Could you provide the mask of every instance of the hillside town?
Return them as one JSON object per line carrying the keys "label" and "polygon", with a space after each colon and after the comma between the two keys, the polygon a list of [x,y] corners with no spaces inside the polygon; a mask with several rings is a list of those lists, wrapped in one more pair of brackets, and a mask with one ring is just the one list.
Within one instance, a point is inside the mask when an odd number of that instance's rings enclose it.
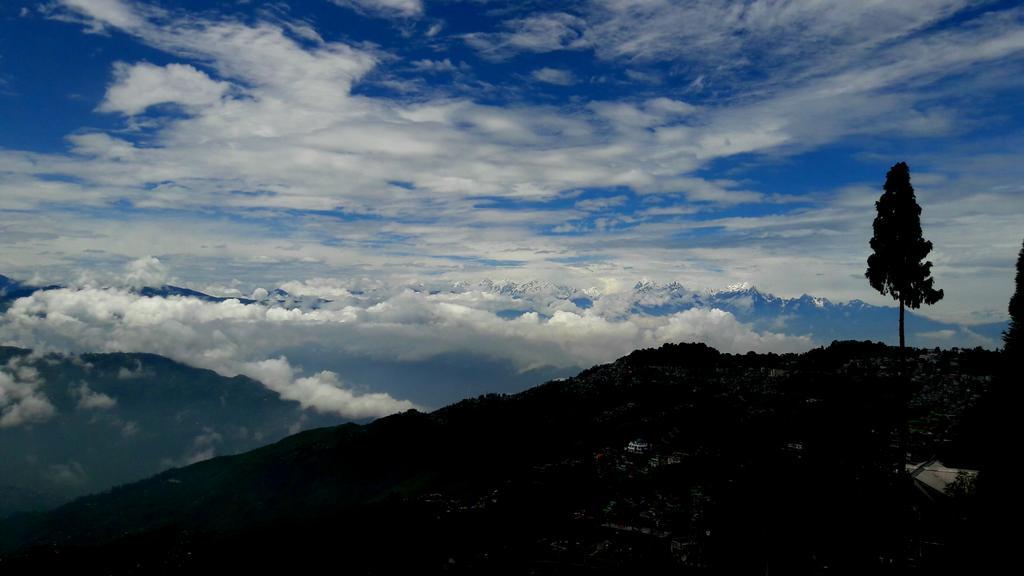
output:
{"label": "hillside town", "polygon": [[[441,521],[453,524],[487,524],[486,516],[508,517],[511,507],[535,504],[530,498],[570,480],[582,487],[566,501],[555,502],[560,512],[534,528],[541,536],[526,545],[530,559],[557,572],[571,566],[611,570],[640,565],[662,571],[674,566],[693,571],[710,570],[709,555],[715,554],[720,487],[713,484],[718,479],[702,478],[701,468],[716,460],[713,447],[685,444],[678,427],[652,422],[650,427],[636,426],[634,435],[621,437],[621,442],[592,447],[585,453],[533,466],[526,474],[470,495],[436,492],[418,498]],[[947,562],[950,528],[964,521],[965,503],[972,499],[977,462],[965,457],[964,418],[970,418],[993,379],[992,353],[982,349],[911,349],[902,360],[895,349],[871,343],[839,343],[810,355],[734,356],[731,362],[717,362],[709,370],[691,367],[660,367],[681,375],[699,374],[713,382],[701,381],[694,389],[710,386],[755,408],[777,401],[792,401],[796,389],[806,393],[806,379],[826,371],[864,384],[886,374],[896,379],[904,372],[910,397],[908,427],[881,431],[886,461],[875,458],[871,464],[880,468],[903,465],[898,489],[907,499],[903,528],[909,544],[903,555],[879,553],[878,564],[919,568]],[[813,473],[820,460],[815,439],[794,434],[779,436],[763,474],[770,476]],[[477,551],[477,557],[451,557],[452,569],[488,565],[494,551]],[[802,394],[798,401],[812,411],[830,400],[828,390],[822,387],[817,394]],[[736,472],[750,474],[749,465],[739,462]],[[940,458],[945,458],[957,465],[948,467]]]}

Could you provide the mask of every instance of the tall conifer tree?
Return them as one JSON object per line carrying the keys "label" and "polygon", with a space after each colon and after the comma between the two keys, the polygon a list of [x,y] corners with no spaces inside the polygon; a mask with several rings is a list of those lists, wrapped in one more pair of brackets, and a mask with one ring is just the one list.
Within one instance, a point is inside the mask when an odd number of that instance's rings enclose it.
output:
{"label": "tall conifer tree", "polygon": [[877,215],[873,223],[873,236],[869,242],[873,252],[868,259],[868,267],[865,274],[871,286],[883,294],[889,294],[899,302],[899,339],[901,352],[905,346],[904,325],[904,307],[916,309],[922,304],[934,304],[943,298],[943,291],[934,289],[934,280],[930,275],[932,263],[924,260],[932,248],[932,243],[923,238],[920,220],[921,209],[917,202],[910,180],[909,168],[905,162],[900,162],[892,166],[887,174],[882,195],[876,203]]}

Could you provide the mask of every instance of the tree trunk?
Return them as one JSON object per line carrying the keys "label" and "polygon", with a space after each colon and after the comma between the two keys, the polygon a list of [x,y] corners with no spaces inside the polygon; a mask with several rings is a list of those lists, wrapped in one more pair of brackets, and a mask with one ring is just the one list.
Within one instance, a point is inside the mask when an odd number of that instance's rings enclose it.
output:
{"label": "tree trunk", "polygon": [[904,315],[905,308],[903,298],[900,296],[899,321],[899,355],[898,374],[901,385],[898,396],[899,400],[899,427],[898,454],[896,464],[897,475],[905,473],[906,456],[909,446],[909,423],[908,419],[910,395],[909,385],[906,377],[907,373],[905,354]]}
{"label": "tree trunk", "polygon": [[899,342],[901,358],[904,352],[905,343],[904,332],[904,302],[901,296],[899,303],[900,304],[899,313]]}

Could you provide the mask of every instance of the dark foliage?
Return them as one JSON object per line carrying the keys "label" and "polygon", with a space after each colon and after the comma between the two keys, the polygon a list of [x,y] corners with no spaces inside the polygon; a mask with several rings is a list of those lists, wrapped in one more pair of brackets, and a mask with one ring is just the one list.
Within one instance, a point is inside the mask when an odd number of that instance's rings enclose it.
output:
{"label": "dark foliage", "polygon": [[871,286],[883,294],[889,294],[900,303],[900,345],[903,346],[903,306],[918,309],[921,304],[934,304],[943,298],[943,291],[934,289],[934,280],[930,275],[932,263],[924,260],[932,248],[932,243],[923,238],[920,220],[921,209],[917,202],[910,180],[909,168],[905,162],[898,162],[887,173],[883,193],[876,203],[877,214],[873,224],[873,236],[869,242],[873,252],[868,259],[868,267],[865,273]]}
{"label": "dark foliage", "polygon": [[1009,303],[1010,323],[1003,335],[1004,344],[999,371],[988,394],[983,397],[978,410],[984,436],[978,450],[981,463],[977,486],[982,532],[981,553],[992,559],[993,566],[1013,562],[1011,552],[1016,550],[1015,533],[1004,528],[1012,521],[1010,515],[1020,508],[1019,477],[1016,464],[1010,456],[1018,450],[1019,418],[1018,409],[1023,401],[1021,383],[1023,353],[1021,341],[1024,318],[1024,246],[1017,259],[1015,289]]}
{"label": "dark foliage", "polygon": [[1018,356],[1022,352],[1021,347],[1022,331],[1024,331],[1024,247],[1021,248],[1016,265],[1015,290],[1009,303],[1010,324],[1003,337],[1004,341],[1004,349],[1008,356]]}

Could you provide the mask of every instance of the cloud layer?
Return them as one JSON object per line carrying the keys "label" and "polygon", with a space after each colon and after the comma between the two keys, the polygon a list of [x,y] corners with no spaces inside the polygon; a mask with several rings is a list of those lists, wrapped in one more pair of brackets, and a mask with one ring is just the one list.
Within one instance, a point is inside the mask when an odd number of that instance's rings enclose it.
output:
{"label": "cloud layer", "polygon": [[[584,367],[612,360],[637,348],[681,341],[702,341],[727,352],[805,350],[812,344],[809,337],[754,331],[723,310],[695,308],[667,316],[653,316],[629,311],[627,305],[611,296],[592,308],[581,309],[570,301],[538,292],[535,299],[523,294],[503,294],[487,286],[431,294],[399,287],[373,292],[346,289],[338,282],[290,283],[296,295],[316,293],[333,299],[315,310],[263,304],[242,305],[238,300],[210,302],[184,297],[147,297],[119,288],[89,288],[40,291],[14,302],[0,321],[0,341],[45,351],[80,352],[152,352],[229,376],[242,374],[258,380],[285,399],[298,401],[303,407],[353,418],[377,416],[414,407],[381,391],[353,390],[344,384],[342,375],[324,370],[306,374],[288,361],[281,351],[315,345],[325,352],[397,362],[416,362],[451,353],[507,361],[522,371],[542,367]],[[41,405],[32,396],[31,379],[8,377],[4,389],[11,405]],[[84,384],[79,391],[79,408],[102,409],[113,405],[116,399],[99,396]]]}
{"label": "cloud layer", "polygon": [[[118,289],[61,290],[34,293],[31,297],[17,300],[7,312],[1,332],[8,343],[20,342],[40,351],[79,352],[148,352],[160,354],[194,366],[212,369],[226,376],[243,374],[257,379],[286,399],[300,402],[303,406],[352,418],[374,417],[412,408],[412,404],[381,393],[360,393],[345,388],[333,374],[324,372],[300,378],[284,358],[251,360],[276,342],[275,326],[292,326],[342,320],[343,316],[309,317],[298,311],[243,305],[236,300],[212,303],[193,298],[171,297],[144,297]],[[45,398],[34,398],[30,379],[13,380],[8,376],[4,389],[14,410],[48,416],[39,410]],[[114,399],[99,397],[85,386],[81,389],[79,407],[102,408]],[[23,419],[27,416],[11,415]]]}

